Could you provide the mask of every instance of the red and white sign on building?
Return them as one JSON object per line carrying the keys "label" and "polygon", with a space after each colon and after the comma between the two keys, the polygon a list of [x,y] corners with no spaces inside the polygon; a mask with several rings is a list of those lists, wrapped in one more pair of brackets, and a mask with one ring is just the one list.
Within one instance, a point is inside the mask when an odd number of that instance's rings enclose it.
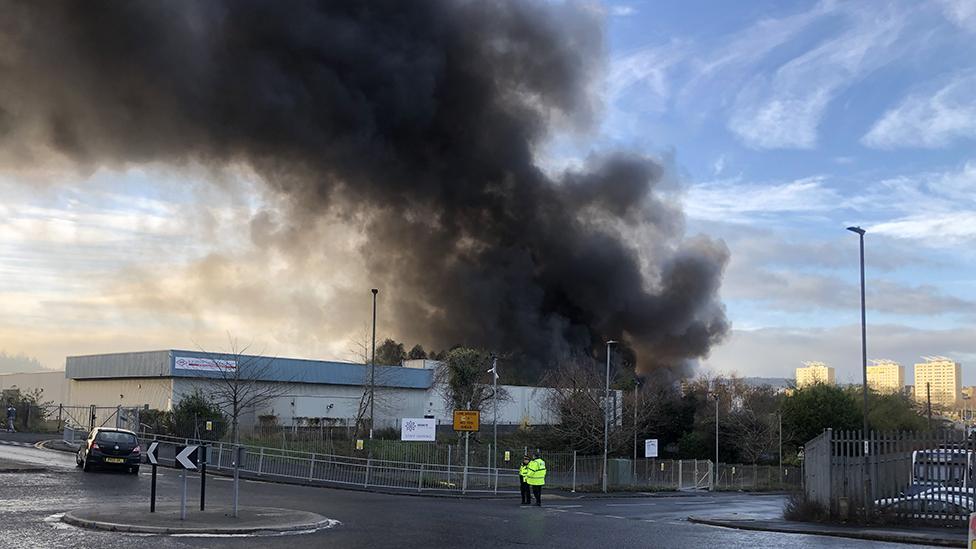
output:
{"label": "red and white sign on building", "polygon": [[237,369],[237,362],[234,360],[226,360],[206,358],[182,357],[175,357],[175,369],[202,371],[233,371]]}

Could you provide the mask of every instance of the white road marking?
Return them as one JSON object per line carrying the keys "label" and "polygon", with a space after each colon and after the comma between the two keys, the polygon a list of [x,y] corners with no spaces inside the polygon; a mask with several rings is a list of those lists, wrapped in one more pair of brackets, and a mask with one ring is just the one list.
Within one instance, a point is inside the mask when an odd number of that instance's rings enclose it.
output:
{"label": "white road marking", "polygon": [[609,507],[626,506],[653,506],[659,504],[655,502],[649,502],[647,503],[634,503],[612,504],[605,504]]}

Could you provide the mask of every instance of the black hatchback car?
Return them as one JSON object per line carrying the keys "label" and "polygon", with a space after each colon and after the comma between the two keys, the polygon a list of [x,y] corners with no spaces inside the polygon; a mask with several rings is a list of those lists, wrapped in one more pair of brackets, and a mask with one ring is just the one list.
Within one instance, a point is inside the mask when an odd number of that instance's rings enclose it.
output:
{"label": "black hatchback car", "polygon": [[87,472],[91,471],[94,467],[100,467],[124,469],[133,474],[138,473],[141,460],[141,452],[137,436],[130,430],[98,427],[92,431],[77,453],[76,459],[77,465]]}

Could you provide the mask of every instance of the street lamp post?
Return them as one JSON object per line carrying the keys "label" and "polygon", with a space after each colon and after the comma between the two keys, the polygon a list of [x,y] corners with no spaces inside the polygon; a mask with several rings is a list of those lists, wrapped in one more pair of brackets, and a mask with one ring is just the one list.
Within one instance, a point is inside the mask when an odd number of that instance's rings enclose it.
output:
{"label": "street lamp post", "polygon": [[607,493],[607,483],[608,477],[607,473],[608,457],[609,410],[610,403],[609,396],[610,368],[611,355],[610,346],[618,342],[614,340],[608,340],[607,345],[606,374],[604,409],[604,442],[603,463],[602,486],[602,492]]}
{"label": "street lamp post", "polygon": [[863,442],[863,473],[865,481],[862,494],[864,503],[865,515],[869,504],[868,497],[868,486],[870,482],[868,462],[868,397],[867,370],[866,333],[865,276],[864,247],[864,236],[866,231],[859,227],[847,227],[849,231],[858,234],[859,238],[860,264],[861,317],[862,368],[863,412],[863,422],[862,426]]}
{"label": "street lamp post", "polygon": [[712,395],[715,401],[715,456],[714,475],[713,484],[718,483],[719,447],[719,394],[716,390]]}
{"label": "street lamp post", "polygon": [[374,288],[371,290],[373,297],[372,326],[372,346],[370,370],[370,419],[369,440],[373,439],[374,424],[375,392],[375,360],[376,338],[376,302],[378,289]]}

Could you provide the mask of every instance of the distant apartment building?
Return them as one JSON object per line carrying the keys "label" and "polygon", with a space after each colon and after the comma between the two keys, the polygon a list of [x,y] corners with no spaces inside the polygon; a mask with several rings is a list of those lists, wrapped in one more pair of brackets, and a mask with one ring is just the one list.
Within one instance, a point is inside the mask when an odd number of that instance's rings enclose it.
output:
{"label": "distant apartment building", "polygon": [[873,360],[867,367],[867,382],[870,388],[880,393],[896,393],[904,390],[905,382],[904,367],[896,362],[889,360]]}
{"label": "distant apartment building", "polygon": [[961,402],[962,395],[961,374],[961,365],[951,359],[940,356],[922,357],[926,362],[914,364],[915,400],[924,404],[930,397],[932,405],[948,409],[956,409]]}
{"label": "distant apartment building", "polygon": [[802,387],[820,383],[833,385],[835,382],[835,369],[822,362],[809,361],[804,363],[803,367],[796,368],[796,381],[797,387]]}

